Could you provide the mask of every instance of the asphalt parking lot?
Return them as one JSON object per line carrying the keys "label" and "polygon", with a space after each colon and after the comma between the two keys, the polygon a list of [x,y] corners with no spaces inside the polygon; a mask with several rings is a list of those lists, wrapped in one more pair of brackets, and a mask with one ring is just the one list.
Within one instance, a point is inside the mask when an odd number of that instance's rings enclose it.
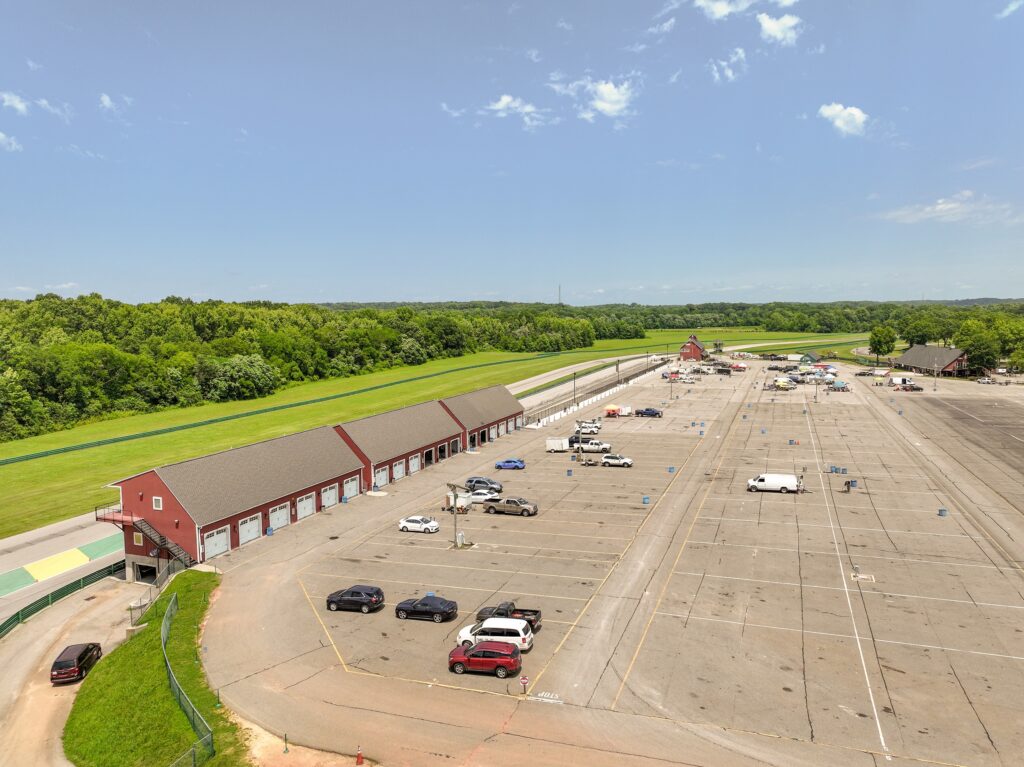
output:
{"label": "asphalt parking lot", "polygon": [[[599,437],[637,462],[633,469],[580,466],[566,454],[546,454],[543,439],[569,433],[571,420],[519,433],[390,486],[386,498],[362,498],[233,555],[207,630],[208,672],[231,705],[273,731],[300,732],[299,742],[340,751],[371,709],[374,729],[400,726],[416,733],[415,759],[381,746],[379,755],[400,763],[511,763],[514,746],[550,727],[549,741],[567,745],[550,764],[583,758],[598,764],[606,750],[674,762],[713,746],[705,764],[916,764],[1009,765],[1024,751],[1024,580],[1020,566],[1021,513],[1006,500],[1020,454],[1001,460],[977,433],[968,451],[956,448],[963,435],[940,418],[954,397],[970,397],[971,429],[1008,429],[1004,421],[978,424],[983,408],[1011,415],[1024,401],[1023,391],[941,382],[937,393],[895,393],[856,381],[849,393],[763,392],[764,371],[756,363],[748,373],[673,388],[680,398],[669,402],[667,383],[652,377],[611,398],[621,405],[665,407],[663,419],[607,419]],[[472,622],[477,608],[507,599],[544,611],[543,627],[525,658],[526,694],[516,678],[449,674],[446,661],[460,628]],[[439,511],[444,482],[478,474],[496,476],[512,493],[540,503],[540,515],[526,518],[472,512],[457,521],[472,547],[456,551],[452,516]],[[323,602],[327,593],[357,583],[380,585],[388,604],[376,614],[328,613]],[[396,619],[395,603],[430,591],[459,602],[459,619],[444,624]],[[807,493],[748,494],[745,480],[763,471],[803,474]],[[400,533],[396,520],[414,513],[428,513],[442,522],[439,534]],[[527,460],[526,471],[494,472],[493,461],[513,455]],[[593,416],[610,399],[582,412]],[[330,728],[344,716],[349,728]]]}

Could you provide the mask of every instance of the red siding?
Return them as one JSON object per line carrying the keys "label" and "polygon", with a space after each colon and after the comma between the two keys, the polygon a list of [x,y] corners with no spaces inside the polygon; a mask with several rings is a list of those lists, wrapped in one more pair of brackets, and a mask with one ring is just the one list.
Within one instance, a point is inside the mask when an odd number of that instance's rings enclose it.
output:
{"label": "red siding", "polygon": [[341,438],[353,451],[363,464],[363,468],[359,471],[362,480],[361,484],[363,488],[372,488],[372,478],[370,468],[370,460],[354,441],[340,425],[334,427],[334,429]]}
{"label": "red siding", "polygon": [[702,353],[699,347],[692,342],[688,342],[681,346],[679,353],[679,358],[681,359],[701,361],[702,357]]}
{"label": "red siding", "polygon": [[[433,455],[434,465],[438,462],[438,446],[443,444],[446,448],[446,460],[451,457],[450,442],[456,439],[460,439],[460,452],[466,450],[466,443],[460,432],[455,432],[446,439],[435,443],[426,445],[416,450],[373,464],[373,469],[381,468],[386,465],[388,469],[389,482],[394,481],[392,465],[400,460],[406,460],[406,476],[408,476],[408,459],[415,455],[422,455],[427,450],[433,449]],[[372,487],[373,481],[373,470],[368,468],[370,478],[367,487]],[[420,471],[426,467],[421,459]]]}
{"label": "red siding", "polygon": [[[168,539],[178,544],[198,561],[198,553],[196,549],[195,523],[157,474],[152,470],[118,483],[121,489],[122,507],[124,512],[142,518]],[[153,509],[152,499],[155,495],[163,499],[163,509],[159,511]],[[126,528],[125,533],[126,550],[129,550],[131,533]],[[145,551],[139,552],[136,547],[131,546],[132,553],[148,554],[151,544]]]}

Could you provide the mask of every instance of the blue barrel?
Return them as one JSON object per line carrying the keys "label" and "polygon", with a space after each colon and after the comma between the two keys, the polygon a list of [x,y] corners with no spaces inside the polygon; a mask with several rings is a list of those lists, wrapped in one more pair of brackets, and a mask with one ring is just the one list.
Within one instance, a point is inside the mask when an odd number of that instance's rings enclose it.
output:
{"label": "blue barrel", "polygon": [[898,411],[898,415],[901,416],[903,415],[903,410],[901,409],[899,410]]}
{"label": "blue barrel", "polygon": [[743,420],[745,421],[747,419],[747,415],[745,414],[743,414],[742,419]]}
{"label": "blue barrel", "polygon": [[855,479],[851,479],[853,480],[850,480],[850,487],[852,488],[856,488],[857,486],[857,482],[859,482]]}
{"label": "blue barrel", "polygon": [[761,430],[760,430],[762,435],[766,434],[766,428],[761,428]]}
{"label": "blue barrel", "polygon": [[341,498],[341,503],[346,504],[348,503],[348,497],[344,495]]}
{"label": "blue barrel", "polygon": [[938,516],[942,517],[946,517],[948,514],[948,510],[944,507],[938,509]]}
{"label": "blue barrel", "polygon": [[669,466],[668,469],[668,473],[675,473],[675,471],[676,467],[672,466]]}
{"label": "blue barrel", "polygon": [[575,453],[570,456],[571,461],[578,461],[577,456]]}
{"label": "blue barrel", "polygon": [[847,473],[847,469],[846,467],[842,467],[840,472],[842,475],[846,475]]}
{"label": "blue barrel", "polygon": [[838,468],[840,468],[834,465],[833,464],[830,468],[830,472],[833,473],[838,473]]}
{"label": "blue barrel", "polygon": [[793,439],[789,439],[787,443],[791,446],[795,444],[795,440]]}
{"label": "blue barrel", "polygon": [[702,429],[699,433],[699,436],[704,436],[704,432]]}
{"label": "blue barrel", "polygon": [[573,470],[571,469],[567,469],[566,476],[568,477],[572,477],[573,475]]}
{"label": "blue barrel", "polygon": [[274,528],[269,526],[267,526],[265,534],[268,536],[272,536],[274,533]]}
{"label": "blue barrel", "polygon": [[379,488],[377,484],[375,482],[372,486],[372,491],[376,492],[379,491]]}
{"label": "blue barrel", "polygon": [[644,495],[646,496],[642,496],[642,503],[645,504],[649,504],[650,500],[649,496]]}
{"label": "blue barrel", "polygon": [[752,406],[752,404],[751,403],[747,403],[747,407],[749,410]]}
{"label": "blue barrel", "polygon": [[691,427],[697,426],[695,421],[691,421]]}
{"label": "blue barrel", "polygon": [[701,422],[700,425],[702,427],[704,427],[705,426],[705,422]]}

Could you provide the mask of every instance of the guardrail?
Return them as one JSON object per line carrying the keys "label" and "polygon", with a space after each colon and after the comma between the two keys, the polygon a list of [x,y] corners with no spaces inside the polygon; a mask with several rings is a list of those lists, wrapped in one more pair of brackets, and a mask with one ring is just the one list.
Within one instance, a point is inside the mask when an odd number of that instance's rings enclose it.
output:
{"label": "guardrail", "polygon": [[0,638],[2,638],[16,627],[44,609],[58,601],[106,577],[111,576],[125,570],[125,560],[118,562],[93,572],[67,584],[30,603],[0,623]]}
{"label": "guardrail", "polygon": [[212,729],[193,704],[176,679],[167,655],[166,646],[172,621],[178,610],[178,594],[174,592],[166,609],[161,626],[161,646],[170,689],[179,706],[185,714],[199,739],[184,753],[173,762],[169,767],[182,767],[201,764],[213,756],[215,752]]}
{"label": "guardrail", "polygon": [[546,403],[530,410],[525,415],[525,424],[545,422],[553,417],[561,417],[574,411],[596,398],[621,386],[629,383],[668,364],[663,361],[656,361],[645,365],[615,379],[582,391],[578,391],[575,397],[570,395],[552,403]]}

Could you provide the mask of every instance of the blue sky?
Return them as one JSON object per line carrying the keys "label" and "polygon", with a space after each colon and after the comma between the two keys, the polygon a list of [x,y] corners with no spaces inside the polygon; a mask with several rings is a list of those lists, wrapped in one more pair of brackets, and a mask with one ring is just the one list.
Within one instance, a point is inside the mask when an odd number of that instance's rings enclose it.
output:
{"label": "blue sky", "polygon": [[133,302],[173,295],[240,300],[316,301],[489,299],[555,300],[558,283],[570,303],[1024,297],[1024,0],[685,0],[464,2],[154,3],[5,2],[0,66],[0,297],[94,292]]}

